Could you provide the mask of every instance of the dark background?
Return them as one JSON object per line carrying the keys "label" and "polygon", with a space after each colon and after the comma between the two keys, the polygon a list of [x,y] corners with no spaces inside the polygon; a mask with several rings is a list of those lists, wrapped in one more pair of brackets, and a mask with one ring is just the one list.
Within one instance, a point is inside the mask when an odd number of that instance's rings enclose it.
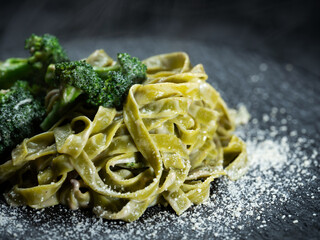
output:
{"label": "dark background", "polygon": [[167,1],[143,0],[93,1],[79,0],[75,1],[57,0],[47,0],[39,1],[31,0],[29,1],[1,1],[0,18],[0,58],[7,57],[11,52],[21,48],[25,39],[32,33],[40,34],[48,32],[58,36],[61,42],[82,38],[109,38],[144,37],[148,36],[184,40],[197,40],[212,44],[219,43],[224,43],[248,50],[270,55],[280,61],[300,66],[320,76],[320,59],[320,0],[289,0],[283,1],[271,0],[243,1],[223,0],[217,1],[203,0],[193,1],[187,0],[181,1],[175,0]]}
{"label": "dark background", "polygon": [[[150,48],[155,48],[154,52],[165,52],[169,49],[185,48],[191,50],[194,44],[186,44],[196,42],[208,47],[208,52],[194,50],[189,52],[198,53],[194,56],[212,68],[207,71],[213,75],[218,87],[222,85],[222,95],[231,103],[240,101],[245,103],[254,117],[261,118],[262,114],[269,111],[272,106],[284,106],[293,117],[299,120],[297,126],[288,125],[293,129],[300,130],[301,126],[305,127],[310,138],[315,140],[315,149],[319,149],[320,124],[320,97],[320,0],[290,1],[261,0],[253,1],[234,1],[230,0],[218,1],[201,0],[197,1],[157,1],[153,0],[117,1],[83,1],[42,0],[44,1],[1,1],[0,14],[0,59],[11,57],[17,53],[23,55],[24,40],[32,33],[40,34],[49,33],[56,35],[72,54],[78,56],[73,50],[79,49],[79,42],[72,47],[72,42],[82,40],[87,43],[96,42],[103,43],[104,39],[111,45],[105,47],[106,51],[113,47],[110,52],[114,53],[118,46],[122,46],[121,41],[127,42],[133,40],[132,46],[138,46],[149,53]],[[270,227],[261,233],[254,227],[250,239],[317,239],[320,229],[317,219],[310,219],[310,214],[319,210],[319,201],[307,202],[306,191],[318,193],[318,184],[314,183],[309,189],[298,191],[285,209],[277,209],[269,213],[273,220],[285,213],[300,215],[299,228],[280,222],[279,226],[270,224]],[[258,94],[254,95],[251,90],[252,86],[246,80],[250,74],[255,73],[258,64],[269,58],[270,73],[266,74],[266,81],[259,82],[261,89],[271,95],[267,102]],[[298,71],[289,73],[283,69],[289,63]],[[152,39],[165,39],[161,46],[157,46],[157,42],[151,43]],[[320,177],[319,167],[313,169],[316,176]],[[139,50],[133,48],[133,52],[144,52]],[[246,232],[239,236],[246,237]],[[217,54],[210,59],[211,54]],[[304,150],[311,152],[312,148]],[[227,88],[232,83],[233,87]],[[285,89],[281,87],[285,83]]]}

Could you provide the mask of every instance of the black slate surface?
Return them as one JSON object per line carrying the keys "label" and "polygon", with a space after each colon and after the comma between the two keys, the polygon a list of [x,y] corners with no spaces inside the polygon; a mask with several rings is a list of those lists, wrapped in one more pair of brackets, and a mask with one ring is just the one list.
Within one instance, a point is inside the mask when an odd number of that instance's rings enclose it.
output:
{"label": "black slate surface", "polygon": [[320,2],[316,0],[301,1],[291,0],[266,0],[243,0],[239,1],[229,0],[137,0],[133,1],[127,0],[57,0],[53,1],[47,0],[17,0],[15,1],[2,1],[0,9],[0,58],[4,57],[3,51],[14,51],[22,46],[25,39],[32,33],[42,34],[47,32],[57,35],[61,40],[68,41],[90,37],[117,38],[152,36],[157,37],[191,40],[197,40],[208,43],[214,42],[225,43],[245,49],[253,50],[263,54],[267,53],[279,59],[293,63],[320,75],[319,63],[320,59],[320,14]]}
{"label": "black slate surface", "polygon": [[[319,0],[303,1],[248,1],[211,1],[207,0],[193,1],[189,0],[181,1],[127,1],[123,0],[115,1],[66,1],[62,0],[50,1],[25,0],[19,1],[1,2],[0,15],[0,59],[13,56],[24,56],[22,49],[24,39],[32,33],[41,34],[47,32],[57,35],[70,54],[76,59],[84,57],[97,48],[104,48],[113,56],[119,51],[126,51],[141,58],[159,53],[182,50],[188,52],[193,63],[203,63],[212,83],[231,107],[235,107],[240,102],[244,103],[253,117],[259,120],[258,129],[269,130],[270,123],[262,121],[264,113],[270,113],[273,107],[286,109],[285,116],[290,116],[296,120],[287,124],[288,130],[280,134],[289,136],[289,131],[307,129],[304,135],[315,142],[299,150],[304,157],[311,158],[313,150],[319,150],[320,130],[320,76],[320,37]],[[320,181],[319,166],[312,166],[309,170],[317,178],[313,181],[303,180],[303,185],[296,191],[292,191],[288,185],[286,190],[291,197],[285,204],[270,205],[264,216],[268,223],[266,228],[259,228],[260,222],[250,217],[243,219],[244,229],[232,229],[227,238],[242,239],[320,239],[320,233]],[[40,214],[31,209],[22,209],[19,218],[15,218],[8,224],[17,226],[17,232],[7,231],[10,227],[0,229],[0,239],[43,239],[59,235],[72,239],[81,239],[81,233],[86,233],[87,229],[83,229],[68,237],[64,234],[67,230],[75,229],[74,220],[85,219],[94,226],[96,220],[89,211],[81,211],[76,214],[63,208],[55,207],[46,210]],[[199,237],[188,225],[180,226],[170,216],[167,222],[158,229],[161,234],[154,237],[160,239],[181,239],[184,235],[188,239],[199,238],[216,239],[213,232],[208,231]],[[127,238],[143,239],[144,232],[126,235],[126,224],[121,222],[110,222],[106,227],[113,233],[120,233]],[[172,213],[169,209],[151,208],[139,221],[140,225],[148,221],[155,213]],[[292,224],[292,220],[282,219],[282,215],[293,215],[299,220],[297,224]],[[107,235],[105,231],[98,231],[98,236],[108,239],[112,234]],[[267,64],[269,70],[262,72],[259,68],[262,63]],[[272,124],[277,127],[281,126],[280,119]],[[246,128],[254,127],[250,121]],[[289,142],[293,143],[297,139],[289,138]],[[5,206],[4,202],[0,199],[0,206]],[[218,239],[227,239],[222,234]],[[310,195],[316,196],[310,200]],[[318,155],[316,161],[320,162]]]}
{"label": "black slate surface", "polygon": [[[85,57],[97,48],[105,48],[112,57],[120,50],[142,58],[161,53],[175,51],[185,51],[189,53],[192,63],[203,63],[208,74],[210,83],[219,90],[228,105],[235,108],[240,101],[246,105],[253,118],[259,119],[259,129],[268,129],[270,126],[262,121],[263,114],[269,113],[273,107],[286,109],[286,115],[294,117],[297,121],[288,123],[288,131],[282,133],[283,136],[288,135],[289,131],[296,130],[300,133],[302,128],[306,129],[306,137],[315,140],[313,144],[306,149],[299,150],[309,158],[313,149],[320,149],[320,122],[320,99],[319,95],[320,83],[318,76],[295,66],[292,71],[287,71],[284,63],[279,62],[269,57],[220,44],[207,44],[177,40],[170,40],[155,38],[127,38],[125,39],[85,39],[64,43],[69,54],[75,59]],[[291,191],[290,186],[284,186],[291,196],[285,204],[277,203],[268,207],[264,217],[268,220],[267,227],[259,228],[260,222],[250,216],[240,220],[238,224],[244,224],[244,228],[234,230],[226,236],[214,237],[214,232],[210,231],[204,232],[200,237],[206,239],[318,239],[320,232],[320,211],[319,184],[320,174],[319,167],[313,166],[309,171],[318,178],[313,181],[302,180],[303,186],[297,190]],[[41,218],[34,209],[21,209],[21,223],[24,229],[13,233],[4,229],[0,230],[0,236],[4,239],[42,239],[46,235],[50,236],[63,235],[64,231],[73,227],[74,219],[90,218],[93,224],[97,224],[90,211],[78,211],[76,217],[72,211],[64,210],[61,216],[61,207],[54,207],[41,212]],[[200,234],[185,225],[180,225],[172,222],[170,214],[165,224],[158,228],[156,217],[153,226],[158,233],[153,239],[181,239],[184,235],[188,239],[196,239]],[[126,236],[126,223],[113,221],[104,225],[104,230],[97,230],[96,235],[108,239],[113,234],[106,234],[106,229],[116,231],[131,239],[143,239],[144,234],[150,234],[149,230],[144,229],[137,233]],[[155,215],[168,212],[174,215],[171,210],[157,207],[148,210],[137,222],[143,224]],[[66,237],[71,239],[80,238],[85,233],[87,229],[73,230],[75,235]],[[282,215],[293,215],[298,221],[297,225],[286,219],[281,219]],[[259,69],[262,63],[268,65],[268,70],[262,73]],[[252,82],[252,76],[260,76],[260,80]],[[204,219],[209,216],[210,212],[201,214]],[[280,122],[272,124],[276,127],[282,126]],[[12,224],[19,224],[19,220],[15,220]],[[311,194],[315,195],[314,199],[309,199]],[[250,122],[246,128],[252,127]],[[289,143],[295,139],[289,138]],[[313,216],[314,212],[319,215]],[[29,219],[26,224],[25,219]]]}

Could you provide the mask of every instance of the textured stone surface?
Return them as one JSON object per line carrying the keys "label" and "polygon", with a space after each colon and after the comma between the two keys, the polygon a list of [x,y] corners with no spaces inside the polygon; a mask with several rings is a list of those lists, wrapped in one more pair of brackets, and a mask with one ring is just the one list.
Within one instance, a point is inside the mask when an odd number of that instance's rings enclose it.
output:
{"label": "textured stone surface", "polygon": [[[268,122],[263,122],[263,114],[272,112],[272,108],[286,109],[286,116],[292,116],[296,121],[287,124],[288,130],[281,132],[282,136],[289,136],[288,132],[306,130],[305,136],[315,141],[305,149],[300,149],[307,158],[311,156],[313,149],[320,150],[320,84],[319,77],[298,67],[289,65],[285,62],[279,62],[266,55],[262,55],[221,44],[206,44],[199,42],[193,42],[146,37],[140,38],[113,39],[109,40],[101,39],[86,39],[69,42],[65,42],[66,49],[75,60],[88,55],[97,48],[104,48],[113,58],[117,52],[128,52],[133,55],[142,58],[156,54],[174,51],[184,51],[190,54],[192,64],[203,63],[208,74],[210,83],[219,90],[226,102],[232,107],[236,107],[239,102],[244,103],[253,117],[259,120],[259,128],[266,130],[270,127]],[[306,182],[302,179],[303,186],[297,190],[291,192],[289,184],[285,189],[291,196],[284,204],[276,203],[269,205],[268,211],[263,214],[267,220],[267,227],[259,228],[261,222],[249,216],[239,222],[243,221],[243,227],[235,229],[227,236],[221,236],[216,239],[317,239],[320,235],[320,210],[319,187],[320,172],[318,167],[312,167],[309,171],[318,178],[314,181]],[[32,239],[47,233],[39,231],[41,225],[52,226],[52,230],[63,235],[64,229],[73,227],[73,221],[78,218],[70,211],[63,211],[62,216],[54,212],[62,211],[56,207],[45,210],[39,214],[44,216],[37,219],[35,211],[27,209],[22,210],[22,218],[31,220],[28,229],[24,229],[24,236],[20,236],[18,231],[18,238]],[[155,214],[167,214],[166,224],[162,224],[158,229],[156,219],[153,227],[159,232],[153,239],[180,239],[182,231],[188,239],[194,239],[198,236],[194,230],[170,220],[172,211],[156,207],[150,210],[138,220],[141,225]],[[111,222],[105,226],[111,231],[118,231],[125,235],[126,231],[126,224],[121,222]],[[137,228],[136,233],[129,235],[134,239],[143,239],[144,232],[150,234],[149,230],[143,228],[139,233]],[[92,225],[96,223],[90,212],[83,211],[80,216],[87,216]],[[294,224],[287,218],[283,219],[282,215],[295,216],[298,221]],[[200,238],[213,238],[214,232],[207,231]],[[0,236],[4,239],[14,236],[0,230]],[[106,240],[109,236],[104,229],[101,234]],[[280,128],[282,123],[276,121],[273,125]],[[80,229],[77,234],[85,233],[87,229]],[[205,219],[210,213],[202,213]],[[19,225],[19,219],[12,223]],[[315,196],[312,200],[309,195]],[[76,236],[67,236],[73,238]]]}

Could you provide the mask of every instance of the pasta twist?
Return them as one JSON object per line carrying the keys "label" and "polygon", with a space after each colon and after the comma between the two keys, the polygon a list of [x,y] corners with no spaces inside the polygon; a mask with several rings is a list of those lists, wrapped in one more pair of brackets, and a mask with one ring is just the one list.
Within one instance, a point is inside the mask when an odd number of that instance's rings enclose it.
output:
{"label": "pasta twist", "polygon": [[225,174],[234,181],[245,173],[247,168],[247,156],[244,142],[232,134],[234,127],[234,123],[228,112],[227,106],[216,90],[206,82],[207,76],[201,64],[192,67],[187,53],[178,52],[154,56],[143,61],[147,66],[148,80],[142,84],[131,86],[122,111],[109,108],[99,107],[93,117],[80,107],[76,108],[49,131],[24,140],[12,153],[12,159],[0,166],[0,182],[10,180],[13,185],[4,196],[10,205],[28,205],[35,208],[41,208],[61,203],[68,205],[73,209],[90,206],[98,216],[108,219],[121,219],[127,221],[133,221],[139,218],[148,207],[157,204],[170,205],[177,214],[181,214],[193,204],[199,204],[207,200],[209,196],[211,181]]}

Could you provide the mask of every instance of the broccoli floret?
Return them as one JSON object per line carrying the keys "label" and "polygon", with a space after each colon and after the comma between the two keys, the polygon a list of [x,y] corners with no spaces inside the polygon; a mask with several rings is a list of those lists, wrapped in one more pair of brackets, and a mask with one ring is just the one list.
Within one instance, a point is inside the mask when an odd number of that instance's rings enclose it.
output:
{"label": "broccoli floret", "polygon": [[51,86],[56,84],[53,82],[49,82],[45,83],[44,79],[48,66],[52,63],[57,63],[66,61],[70,61],[64,50],[60,45],[58,40],[56,37],[49,34],[45,34],[42,36],[38,36],[33,34],[25,41],[25,49],[29,50],[31,57],[27,58],[10,58],[0,64],[0,89],[6,89],[10,87],[19,79],[27,80],[32,83],[43,85],[47,85]]}
{"label": "broccoli floret", "polygon": [[74,62],[64,62],[56,65],[55,76],[56,74],[56,80],[62,85],[72,86],[80,90],[87,95],[88,101],[89,102],[95,105],[100,105],[104,102],[98,98],[101,96],[101,92],[104,87],[104,82],[98,75],[94,70],[92,66],[88,64],[83,61],[76,61]]}
{"label": "broccoli floret", "polygon": [[32,90],[29,85],[27,81],[17,81],[9,90],[0,90],[0,155],[8,152],[24,139],[32,136],[40,130],[39,127],[40,122],[42,121],[45,114],[45,109],[42,103],[39,99],[35,98],[31,92]]}
{"label": "broccoli floret", "polygon": [[118,63],[120,67],[118,71],[108,71],[106,75],[104,91],[102,93],[104,97],[104,101],[103,101],[102,105],[106,107],[112,107],[121,108],[123,101],[132,85],[140,83],[146,79],[146,65],[142,64],[140,60],[134,57],[132,57],[126,53],[119,53],[117,57]]}
{"label": "broccoli floret", "polygon": [[55,81],[60,82],[61,89],[59,98],[54,104],[52,109],[41,125],[41,129],[45,130],[49,129],[74,103],[77,98],[81,95],[85,98],[87,103],[96,106],[113,107],[120,108],[130,88],[133,84],[140,83],[146,78],[146,66],[142,62],[126,53],[120,53],[118,56],[118,60],[116,66],[95,69],[90,65],[82,61],[66,62],[56,64],[55,69]]}
{"label": "broccoli floret", "polygon": [[29,61],[33,63],[43,64],[47,66],[51,63],[57,63],[66,61],[70,61],[66,54],[64,50],[59,43],[58,39],[54,36],[49,34],[45,34],[42,36],[38,36],[34,34],[33,34],[26,40],[25,45],[25,49],[29,50],[29,51],[32,56]]}
{"label": "broccoli floret", "polygon": [[60,83],[60,91],[59,98],[53,103],[53,107],[47,115],[47,116],[41,124],[41,128],[44,130],[48,130],[52,126],[61,118],[66,111],[72,107],[75,101],[81,93],[86,93],[89,97],[93,98],[99,95],[99,91],[103,88],[103,81],[98,77],[97,73],[93,70],[92,66],[82,61],[76,61],[72,62],[66,62],[60,63],[55,65],[54,81]]}
{"label": "broccoli floret", "polygon": [[117,63],[114,67],[105,68],[105,71],[100,70],[99,75],[103,80],[104,86],[97,99],[89,99],[89,103],[96,105],[101,105],[105,107],[112,107],[119,108],[123,105],[123,101],[132,85],[139,83],[146,79],[146,67],[138,58],[132,57],[126,53],[119,53],[117,56]]}
{"label": "broccoli floret", "polygon": [[120,65],[120,69],[123,75],[130,81],[134,83],[139,83],[143,81],[146,77],[146,69],[147,69],[146,65],[142,64],[140,60],[139,59],[135,57],[131,57],[129,54],[125,53],[119,53],[117,57],[118,61]]}

